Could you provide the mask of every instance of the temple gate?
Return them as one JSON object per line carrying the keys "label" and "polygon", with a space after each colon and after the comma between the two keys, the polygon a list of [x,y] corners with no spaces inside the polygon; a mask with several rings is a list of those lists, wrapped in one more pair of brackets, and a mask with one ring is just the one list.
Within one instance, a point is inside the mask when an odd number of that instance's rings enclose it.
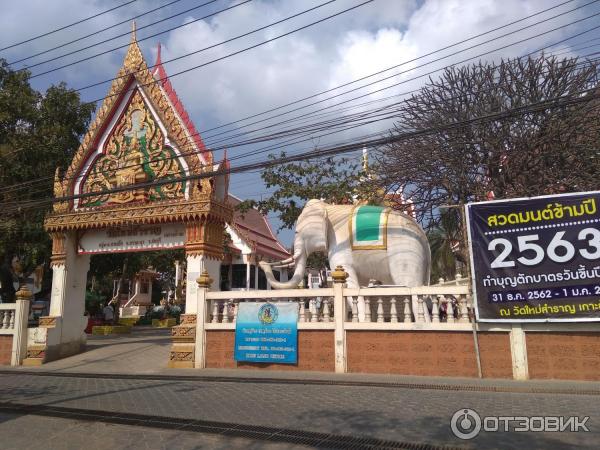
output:
{"label": "temple gate", "polygon": [[84,137],[69,167],[62,176],[57,168],[54,184],[55,200],[52,211],[46,218],[45,227],[52,237],[53,245],[51,264],[53,272],[51,299],[49,315],[40,319],[39,327],[29,330],[27,358],[25,364],[35,365],[81,352],[84,348],[86,319],[84,315],[87,274],[92,254],[180,248],[185,248],[187,263],[186,313],[196,314],[196,279],[205,268],[215,280],[219,278],[225,223],[232,220],[233,212],[228,199],[228,175],[216,172],[228,165],[227,160],[214,164],[212,153],[205,146],[167,78],[159,58],[150,71],[137,44],[134,27],[130,44],[122,66],[93,122]]}

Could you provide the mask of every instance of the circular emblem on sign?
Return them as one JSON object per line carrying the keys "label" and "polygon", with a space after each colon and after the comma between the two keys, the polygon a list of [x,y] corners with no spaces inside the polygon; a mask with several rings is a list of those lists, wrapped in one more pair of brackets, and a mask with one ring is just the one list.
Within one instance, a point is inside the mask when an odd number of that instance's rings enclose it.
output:
{"label": "circular emblem on sign", "polygon": [[278,310],[276,306],[270,303],[266,303],[260,307],[258,313],[258,317],[259,321],[263,324],[268,325],[275,323],[277,319],[278,315]]}

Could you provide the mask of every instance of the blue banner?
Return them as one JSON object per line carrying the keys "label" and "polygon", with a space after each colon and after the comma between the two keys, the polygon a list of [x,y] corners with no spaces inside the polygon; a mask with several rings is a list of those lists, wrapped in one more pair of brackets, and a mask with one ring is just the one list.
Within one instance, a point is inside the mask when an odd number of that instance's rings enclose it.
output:
{"label": "blue banner", "polygon": [[298,308],[297,303],[287,303],[241,302],[237,313],[234,358],[237,361],[269,363],[284,363],[295,364],[297,360],[297,330]]}

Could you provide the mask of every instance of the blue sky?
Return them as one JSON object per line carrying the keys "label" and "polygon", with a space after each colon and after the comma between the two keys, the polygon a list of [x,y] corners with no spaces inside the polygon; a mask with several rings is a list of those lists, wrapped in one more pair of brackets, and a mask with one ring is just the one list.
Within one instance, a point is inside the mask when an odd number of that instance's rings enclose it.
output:
{"label": "blue sky", "polygon": [[[184,74],[172,77],[171,81],[199,130],[205,130],[303,98],[407,61],[563,2],[538,0],[407,0],[377,0],[350,12],[264,46]],[[219,0],[147,28],[143,26],[202,4],[208,0],[183,0],[137,19],[138,39],[148,63],[154,62],[158,41],[163,44],[162,57],[166,60],[215,44],[318,5],[327,0],[250,1],[203,20],[197,19],[244,1]],[[71,28],[0,52],[0,57],[14,62],[123,21],[127,23],[42,55],[12,64],[15,69],[28,66],[34,75],[129,43],[130,18],[173,0],[137,0],[130,4]],[[419,75],[583,18],[600,11],[599,2],[519,32],[514,30],[588,3],[573,1],[537,17],[434,55],[407,64],[382,76],[403,72],[388,81],[328,101],[324,95],[311,101],[325,99],[321,107],[400,82],[405,84],[362,98],[362,103],[415,89],[426,81],[426,77],[407,81]],[[3,2],[0,20],[0,47],[4,47],[127,2],[123,0],[40,0],[12,1]],[[235,41],[165,65],[168,74],[172,74],[223,56],[273,37],[358,4],[362,0],[337,0],[300,17]],[[115,77],[125,52],[125,48],[31,79],[37,89],[43,90],[53,83],[64,81],[74,89]],[[502,57],[519,56],[596,26],[599,22],[596,17],[487,55],[483,58],[493,62]],[[284,150],[289,153],[388,129],[392,123],[388,121],[325,137],[308,136],[306,142],[295,145],[274,143],[275,153]],[[259,199],[267,193],[258,173],[232,175],[230,191],[240,197]],[[592,53],[599,48],[581,48],[600,43],[596,29],[550,49],[562,56]],[[259,146],[229,148],[228,157],[239,157],[233,165],[265,159],[265,154],[254,154]],[[81,91],[82,100],[90,101],[107,95],[109,83]],[[33,67],[30,66],[121,34],[126,35],[58,60]],[[202,133],[207,146],[231,144],[235,139],[220,142],[214,131]],[[291,241],[292,231],[283,231],[280,236],[287,246]],[[435,63],[430,61],[458,50],[465,51]],[[184,24],[181,28],[144,40],[147,36]],[[498,39],[471,50],[463,49],[491,38]],[[319,105],[297,112],[312,111]],[[432,63],[422,68],[415,67],[428,62]]]}

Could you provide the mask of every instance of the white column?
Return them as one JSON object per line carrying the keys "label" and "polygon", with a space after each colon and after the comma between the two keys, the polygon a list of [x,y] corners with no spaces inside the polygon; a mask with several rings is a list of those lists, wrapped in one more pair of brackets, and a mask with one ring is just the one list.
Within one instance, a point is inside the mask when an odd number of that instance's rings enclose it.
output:
{"label": "white column", "polygon": [[250,268],[251,266],[249,258],[248,261],[246,263],[246,290],[250,290]]}
{"label": "white column", "polygon": [[16,304],[13,341],[12,351],[11,366],[19,366],[25,358],[27,353],[28,327],[28,318],[30,306],[30,300],[17,299]]}
{"label": "white column", "polygon": [[335,353],[335,373],[342,373],[346,372],[346,348],[344,324],[346,314],[345,303],[343,295],[343,282],[334,282],[334,315],[335,329],[334,333]]}
{"label": "white column", "polygon": [[259,275],[259,269],[258,265],[255,265],[255,290],[257,290],[259,289],[258,285]]}
{"label": "white column", "polygon": [[186,305],[185,310],[186,314],[192,314],[197,312],[197,303],[196,298],[198,290],[196,281],[204,269],[205,271],[206,269],[213,281],[212,290],[219,290],[220,266],[221,262],[215,259],[211,259],[204,255],[186,255],[187,267],[186,290]]}
{"label": "white column", "polygon": [[526,341],[526,335],[520,324],[512,324],[512,328],[509,334],[512,360],[513,378],[517,380],[529,380]]}
{"label": "white column", "polygon": [[90,260],[90,255],[78,255],[76,249],[76,238],[74,233],[67,233],[65,239],[65,263],[53,267],[53,281],[49,316],[57,317],[56,326],[48,331],[47,345],[50,349],[51,358],[62,357],[76,353],[82,350],[86,340],[84,330],[87,324],[87,319],[84,315],[85,305],[85,293]]}
{"label": "white column", "polygon": [[[203,287],[197,287],[196,306],[196,329],[194,355],[194,368],[205,368],[205,333],[206,311],[207,306],[206,297],[207,288]],[[215,282],[213,281],[213,287]]]}

